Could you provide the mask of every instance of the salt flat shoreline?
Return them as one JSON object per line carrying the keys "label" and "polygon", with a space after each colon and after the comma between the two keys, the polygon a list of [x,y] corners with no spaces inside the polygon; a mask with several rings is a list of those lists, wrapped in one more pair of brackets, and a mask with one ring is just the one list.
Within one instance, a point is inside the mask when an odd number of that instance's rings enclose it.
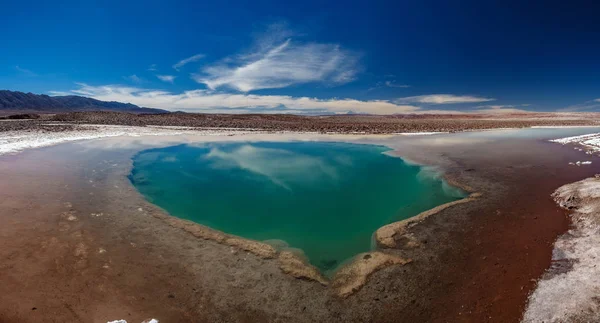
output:
{"label": "salt flat shoreline", "polygon": [[542,113],[495,115],[409,115],[401,116],[337,115],[325,116],[261,115],[190,114],[180,113],[158,114],[137,114],[113,112],[75,112],[63,114],[36,116],[40,118],[27,120],[5,119],[0,122],[0,154],[15,152],[28,148],[42,147],[62,142],[118,136],[170,135],[198,133],[209,135],[235,135],[247,133],[296,133],[370,135],[431,135],[444,133],[504,129],[600,126],[595,114],[575,113]]}
{"label": "salt flat shoreline", "polygon": [[[150,136],[199,135],[229,136],[251,134],[294,134],[363,135],[396,135],[413,136],[436,135],[454,132],[468,132],[532,128],[562,128],[596,126],[600,126],[598,122],[586,120],[568,120],[569,125],[562,125],[563,121],[541,119],[519,123],[521,120],[501,119],[485,125],[478,124],[478,120],[462,120],[459,128],[440,127],[436,123],[440,120],[435,120],[433,124],[420,125],[418,128],[406,127],[402,123],[394,124],[400,128],[385,128],[373,132],[372,125],[362,131],[352,128],[339,127],[330,129],[326,126],[306,129],[288,125],[272,127],[245,128],[237,124],[232,127],[221,126],[217,127],[199,126],[195,123],[178,122],[171,120],[167,122],[153,122],[161,125],[134,122],[130,125],[119,118],[108,118],[116,116],[128,119],[135,115],[116,113],[91,113],[77,113],[57,117],[65,121],[39,120],[3,120],[11,122],[0,122],[0,154],[14,153],[26,149],[44,147],[70,141],[85,140],[122,136]],[[77,121],[74,116],[85,118]],[[100,123],[87,123],[93,120]],[[408,130],[408,132],[396,131],[398,130]]]}
{"label": "salt flat shoreline", "polygon": [[[557,204],[570,212],[571,225],[569,231],[558,237],[554,244],[553,257],[553,265],[547,270],[530,296],[523,320],[525,322],[565,322],[584,321],[591,322],[600,320],[600,309],[596,299],[597,291],[600,287],[600,283],[597,278],[600,274],[600,270],[597,266],[598,244],[600,237],[598,226],[600,219],[600,177],[596,176],[562,186],[551,195]],[[600,133],[589,134],[556,139],[551,141],[557,144],[567,145],[588,154],[591,158],[600,151]],[[589,165],[592,161],[584,162]]]}

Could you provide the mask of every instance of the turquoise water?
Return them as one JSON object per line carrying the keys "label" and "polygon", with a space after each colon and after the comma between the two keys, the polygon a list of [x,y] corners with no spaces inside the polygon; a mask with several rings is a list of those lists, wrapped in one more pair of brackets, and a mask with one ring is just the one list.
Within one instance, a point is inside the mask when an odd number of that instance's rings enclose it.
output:
{"label": "turquoise water", "polygon": [[408,218],[433,207],[464,197],[462,192],[449,186],[421,167],[407,164],[402,159],[382,154],[390,149],[381,146],[315,142],[262,142],[258,143],[219,143],[196,146],[184,145],[143,151],[136,155],[130,179],[136,188],[151,202],[163,208],[172,215],[212,227],[225,232],[256,240],[283,240],[291,247],[301,249],[312,264],[326,272],[358,253],[370,250],[372,235],[379,227],[392,222]]}

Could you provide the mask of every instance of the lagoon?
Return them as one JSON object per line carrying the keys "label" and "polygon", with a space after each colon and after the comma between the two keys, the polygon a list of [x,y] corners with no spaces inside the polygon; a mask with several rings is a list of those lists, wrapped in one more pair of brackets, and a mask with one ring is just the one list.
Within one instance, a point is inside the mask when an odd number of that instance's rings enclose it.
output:
{"label": "lagoon", "polygon": [[280,247],[300,249],[311,263],[327,274],[356,254],[371,250],[373,233],[380,227],[389,223],[409,218],[438,205],[465,197],[464,192],[448,185],[432,170],[386,154],[390,149],[382,146],[327,142],[240,142],[236,143],[209,143],[194,145],[187,144],[141,151],[134,158],[130,180],[145,198],[175,216],[246,238],[269,242]]}

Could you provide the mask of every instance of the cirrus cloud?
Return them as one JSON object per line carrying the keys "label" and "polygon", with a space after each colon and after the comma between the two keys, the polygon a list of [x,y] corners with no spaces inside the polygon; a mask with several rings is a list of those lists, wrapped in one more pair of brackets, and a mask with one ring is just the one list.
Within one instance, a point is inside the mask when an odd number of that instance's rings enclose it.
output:
{"label": "cirrus cloud", "polygon": [[358,72],[358,61],[359,55],[336,44],[297,41],[290,38],[291,32],[282,28],[272,28],[270,32],[257,39],[250,53],[231,56],[213,64],[204,67],[200,73],[195,74],[191,77],[197,82],[205,85],[210,89],[228,88],[243,92],[249,92],[255,90],[281,88],[300,84],[313,83],[320,83],[330,85],[337,85],[354,81]]}
{"label": "cirrus cloud", "polygon": [[139,84],[145,82],[145,80],[144,79],[140,77],[135,74],[133,74],[128,76],[122,77],[125,79],[134,83]]}
{"label": "cirrus cloud", "polygon": [[530,111],[516,108],[514,105],[483,105],[485,106],[480,106],[476,107],[478,113],[491,114],[516,113],[532,113],[535,111]]}
{"label": "cirrus cloud", "polygon": [[156,75],[156,77],[162,81],[170,83],[173,83],[176,77],[177,76],[169,75]]}
{"label": "cirrus cloud", "polygon": [[26,76],[33,77],[39,76],[38,75],[38,74],[28,69],[23,68],[17,65],[16,67],[15,65],[15,70]]}
{"label": "cirrus cloud", "polygon": [[190,63],[198,61],[201,59],[205,57],[205,55],[203,54],[197,54],[192,56],[181,60],[172,66],[175,70],[179,71],[182,67]]}
{"label": "cirrus cloud", "polygon": [[446,104],[469,103],[478,103],[492,101],[496,99],[475,96],[465,95],[439,94],[432,94],[430,95],[425,95],[415,96],[400,98],[395,100],[396,103],[411,103],[434,104]]}

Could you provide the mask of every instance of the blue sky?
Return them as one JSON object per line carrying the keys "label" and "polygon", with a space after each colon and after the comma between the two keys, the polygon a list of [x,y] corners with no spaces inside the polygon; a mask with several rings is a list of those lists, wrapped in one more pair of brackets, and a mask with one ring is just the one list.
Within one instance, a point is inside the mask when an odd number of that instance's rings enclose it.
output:
{"label": "blue sky", "polygon": [[0,88],[55,95],[75,94],[110,100],[129,102],[143,106],[195,112],[390,113],[458,112],[565,111],[595,111],[600,109],[600,29],[595,2],[506,1],[267,1],[72,1],[22,1],[3,4],[3,18],[0,23],[3,38],[0,53]]}

